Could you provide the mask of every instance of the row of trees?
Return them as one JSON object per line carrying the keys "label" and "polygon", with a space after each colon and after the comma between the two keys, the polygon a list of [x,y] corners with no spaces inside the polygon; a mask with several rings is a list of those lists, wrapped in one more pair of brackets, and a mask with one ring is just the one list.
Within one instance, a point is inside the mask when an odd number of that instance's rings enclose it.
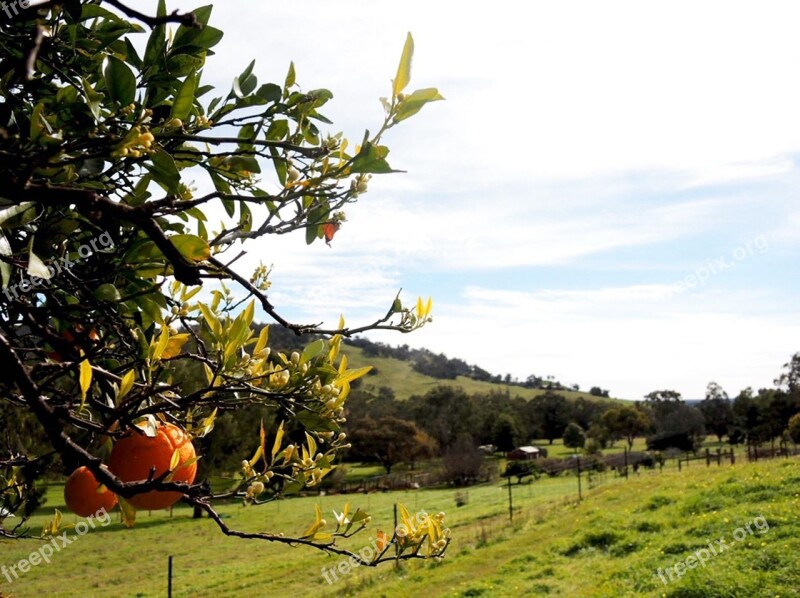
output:
{"label": "row of trees", "polygon": [[349,401],[347,427],[353,430],[353,448],[348,455],[353,458],[378,460],[387,465],[386,460],[380,456],[382,443],[391,442],[391,433],[380,434],[379,430],[401,425],[415,425],[413,437],[419,440],[394,453],[395,462],[415,462],[421,454],[441,453],[458,444],[478,445],[493,444],[504,453],[536,437],[551,442],[563,436],[566,445],[577,449],[585,446],[592,451],[623,440],[631,447],[636,437],[646,436],[649,449],[658,450],[673,448],[690,451],[696,450],[708,432],[733,444],[799,441],[788,432],[790,419],[800,411],[800,352],[787,363],[774,388],[758,390],[744,389],[732,400],[715,381],[708,385],[705,398],[696,404],[688,404],[675,390],[656,390],[634,403],[588,400],[581,397],[571,400],[551,389],[529,401],[503,393],[470,396],[458,388],[438,387],[422,396],[414,396],[406,401],[396,401],[390,388],[382,388],[376,393],[355,389]]}

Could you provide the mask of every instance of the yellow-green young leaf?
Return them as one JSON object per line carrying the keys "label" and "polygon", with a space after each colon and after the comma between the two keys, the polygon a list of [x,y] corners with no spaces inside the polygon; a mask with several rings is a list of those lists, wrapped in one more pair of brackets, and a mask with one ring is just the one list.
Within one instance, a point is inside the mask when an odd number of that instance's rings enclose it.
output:
{"label": "yellow-green young leaf", "polygon": [[204,370],[206,374],[207,380],[207,381],[210,385],[215,378],[215,375],[213,371],[208,365],[204,363],[203,366],[204,366]]}
{"label": "yellow-green young leaf", "polygon": [[406,97],[398,104],[393,120],[396,124],[416,114],[428,103],[445,99],[436,88],[426,88],[415,91]]}
{"label": "yellow-green young leaf", "polygon": [[[81,392],[81,409],[83,409],[86,400],[86,396],[92,381],[92,371],[91,364],[87,358],[85,358],[80,362],[79,381]],[[80,352],[81,357],[85,357],[82,349]]]}
{"label": "yellow-green young leaf", "polygon": [[276,436],[273,444],[272,453],[271,451],[272,460],[274,460],[276,455],[280,450],[281,445],[284,434],[284,422],[281,422],[276,432]]}
{"label": "yellow-green young leaf", "polygon": [[119,504],[124,526],[127,528],[131,528],[135,525],[136,513],[136,509],[122,497],[118,497],[118,502]]}
{"label": "yellow-green young leaf", "polygon": [[162,359],[169,359],[181,353],[183,345],[187,342],[190,336],[187,332],[182,334],[177,334],[169,337],[168,343],[161,356]]}
{"label": "yellow-green young leaf", "polygon": [[355,380],[364,376],[372,370],[372,366],[366,366],[358,369],[348,370],[337,377],[335,381],[336,384],[340,384],[349,383]]}
{"label": "yellow-green young leaf", "polygon": [[248,304],[243,313],[243,319],[245,323],[246,323],[248,327],[252,324],[254,313],[255,305],[254,300],[250,300],[252,301]]}
{"label": "yellow-green young leaf", "polygon": [[314,536],[316,533],[326,525],[326,521],[323,518],[321,509],[318,503],[315,507],[315,520],[309,527],[301,537],[302,538],[306,538]]}
{"label": "yellow-green young leaf", "polygon": [[122,378],[120,385],[119,391],[117,397],[117,404],[127,396],[134,384],[136,375],[134,370],[129,370]]}
{"label": "yellow-green young leaf", "polygon": [[169,342],[169,328],[163,325],[161,333],[157,342],[154,347],[153,351],[153,355],[152,359],[155,361],[160,359],[167,346]]}
{"label": "yellow-green young leaf", "polygon": [[208,306],[202,303],[198,303],[198,306],[212,332],[218,336],[222,336],[222,326],[218,317]]}
{"label": "yellow-green young leaf", "polygon": [[260,423],[260,447],[262,456],[266,456],[266,431],[264,427],[263,417]]}
{"label": "yellow-green young leaf", "polygon": [[393,93],[395,97],[403,91],[410,81],[411,69],[411,65],[414,49],[414,43],[410,31],[406,39],[395,79],[393,83]]}
{"label": "yellow-green young leaf", "polygon": [[305,433],[306,437],[310,456],[313,459],[317,452],[317,446],[315,441],[313,437],[307,432]]}
{"label": "yellow-green young leaf", "polygon": [[269,336],[269,326],[264,326],[261,330],[258,339],[257,343],[254,350],[254,354],[257,355],[266,348]]}
{"label": "yellow-green young leaf", "polygon": [[52,277],[48,268],[40,258],[31,250],[29,252],[29,258],[27,272],[30,276],[48,280]]}
{"label": "yellow-green young leaf", "polygon": [[256,452],[251,460],[249,461],[250,467],[254,467],[255,465],[258,461],[263,455],[263,450],[262,446],[259,446]]}
{"label": "yellow-green young leaf", "polygon": [[54,509],[55,512],[54,515],[53,523],[54,527],[54,533],[58,531],[60,528],[62,519],[62,515],[60,511],[58,509]]}
{"label": "yellow-green young leaf", "polygon": [[176,469],[180,463],[181,453],[179,449],[175,449],[171,458],[170,464],[169,468],[171,471]]}
{"label": "yellow-green young leaf", "polygon": [[211,254],[210,247],[206,241],[195,235],[187,234],[180,234],[169,237],[169,239],[182,255],[190,261],[200,262],[209,258]]}
{"label": "yellow-green young leaf", "polygon": [[422,320],[424,309],[423,301],[421,296],[419,296],[418,299],[416,307],[417,318]]}
{"label": "yellow-green young leaf", "polygon": [[340,350],[342,338],[341,335],[335,335],[329,342],[328,361],[332,364],[338,356]]}
{"label": "yellow-green young leaf", "polygon": [[402,521],[406,528],[409,531],[415,528],[415,527],[412,523],[410,514],[404,505],[398,503],[398,507],[402,520]]}
{"label": "yellow-green young leaf", "polygon": [[181,293],[181,302],[187,302],[198,293],[202,290],[202,286],[198,286],[188,292],[185,287]]}
{"label": "yellow-green young leaf", "polygon": [[432,310],[432,297],[429,296],[425,308],[425,317],[429,316]]}
{"label": "yellow-green young leaf", "polygon": [[213,430],[214,425],[218,410],[216,407],[215,407],[212,413],[203,421],[202,425],[202,429],[201,436],[205,436]]}

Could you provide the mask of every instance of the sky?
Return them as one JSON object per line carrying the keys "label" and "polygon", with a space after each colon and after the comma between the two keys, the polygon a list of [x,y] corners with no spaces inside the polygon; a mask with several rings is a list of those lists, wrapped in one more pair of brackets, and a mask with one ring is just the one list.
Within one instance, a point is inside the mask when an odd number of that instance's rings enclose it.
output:
{"label": "sky", "polygon": [[[369,322],[384,314],[399,289],[407,302],[432,295],[434,323],[410,335],[374,333],[371,340],[426,348],[523,380],[532,373],[582,387],[600,386],[619,398],[638,399],[654,389],[676,389],[687,398],[702,398],[707,384],[715,380],[733,397],[744,387],[769,387],[800,344],[800,201],[800,38],[796,31],[800,8],[795,2],[517,2],[325,1],[263,2],[229,0],[217,3],[211,23],[227,33],[205,67],[204,80],[229,90],[232,79],[255,57],[259,82],[282,82],[292,59],[302,89],[329,88],[335,96],[322,112],[335,122],[329,130],[356,140],[382,120],[379,97],[388,95],[407,31],[413,33],[416,49],[409,89],[437,86],[447,101],[432,104],[386,136],[390,164],[406,173],[375,176],[329,248],[322,243],[307,247],[301,234],[251,244],[242,271],[260,261],[273,265],[271,300],[290,321],[335,323],[341,313],[352,326]],[[196,6],[183,1],[168,3],[170,9]]]}

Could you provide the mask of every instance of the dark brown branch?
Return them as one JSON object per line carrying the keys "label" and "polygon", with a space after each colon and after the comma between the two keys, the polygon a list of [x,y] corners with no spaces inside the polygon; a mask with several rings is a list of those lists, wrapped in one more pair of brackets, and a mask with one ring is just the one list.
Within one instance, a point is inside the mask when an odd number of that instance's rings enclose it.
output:
{"label": "dark brown branch", "polygon": [[[254,539],[287,544],[291,546],[303,545],[319,549],[332,554],[354,559],[362,566],[373,567],[390,560],[407,560],[425,558],[420,556],[416,552],[383,558],[394,541],[394,538],[374,560],[370,561],[365,559],[358,553],[338,547],[334,544],[321,544],[308,539],[286,537],[282,535],[273,534],[262,532],[247,532],[231,529],[221,518],[211,505],[202,500],[189,498],[189,503],[204,510],[225,535],[245,539]],[[444,550],[436,555],[443,556]]]}
{"label": "dark brown branch", "polygon": [[116,8],[127,16],[138,20],[148,25],[148,26],[153,27],[170,22],[176,22],[188,27],[202,28],[202,24],[198,22],[194,14],[192,12],[180,14],[177,10],[168,15],[152,17],[129,7],[118,0],[102,0]]}
{"label": "dark brown branch", "polygon": [[251,139],[240,139],[236,137],[224,137],[185,135],[170,133],[162,135],[156,135],[156,139],[165,138],[171,140],[203,142],[211,145],[234,144],[246,144],[278,148],[293,152],[312,159],[322,158],[331,152],[325,148],[300,146],[286,142],[278,141]]}

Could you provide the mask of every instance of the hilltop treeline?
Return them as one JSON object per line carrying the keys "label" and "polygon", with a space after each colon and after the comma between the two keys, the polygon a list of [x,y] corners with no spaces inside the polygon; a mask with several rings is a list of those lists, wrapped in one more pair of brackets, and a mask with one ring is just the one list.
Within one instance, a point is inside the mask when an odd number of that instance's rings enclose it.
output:
{"label": "hilltop treeline", "polygon": [[[536,389],[580,391],[580,387],[577,383],[568,385],[558,381],[552,376],[542,376],[532,374],[521,380],[508,374],[493,374],[482,368],[458,358],[451,358],[442,353],[438,354],[424,348],[419,349],[411,348],[406,344],[396,347],[370,341],[361,337],[346,340],[347,344],[360,348],[366,358],[375,357],[386,357],[408,362],[416,372],[438,379],[454,380],[459,376],[476,380]],[[588,392],[594,396],[608,397],[610,392],[594,385]]]}
{"label": "hilltop treeline", "polygon": [[407,401],[397,401],[391,388],[384,387],[375,392],[355,388],[347,402],[348,430],[357,431],[362,421],[377,421],[389,417],[410,421],[435,440],[442,451],[461,442],[472,445],[494,444],[503,452],[535,439],[545,439],[550,442],[563,437],[567,446],[605,448],[609,443],[624,440],[631,446],[635,437],[646,436],[648,447],[655,450],[674,449],[690,451],[696,449],[708,433],[732,444],[788,443],[800,441],[789,421],[800,412],[800,352],[784,366],[773,388],[743,389],[733,400],[715,381],[708,384],[705,398],[696,405],[689,405],[676,390],[658,390],[648,393],[643,400],[629,403],[603,400],[569,399],[553,390],[548,390],[529,401],[503,392],[470,395],[458,388],[438,387],[423,395],[410,397]]}

